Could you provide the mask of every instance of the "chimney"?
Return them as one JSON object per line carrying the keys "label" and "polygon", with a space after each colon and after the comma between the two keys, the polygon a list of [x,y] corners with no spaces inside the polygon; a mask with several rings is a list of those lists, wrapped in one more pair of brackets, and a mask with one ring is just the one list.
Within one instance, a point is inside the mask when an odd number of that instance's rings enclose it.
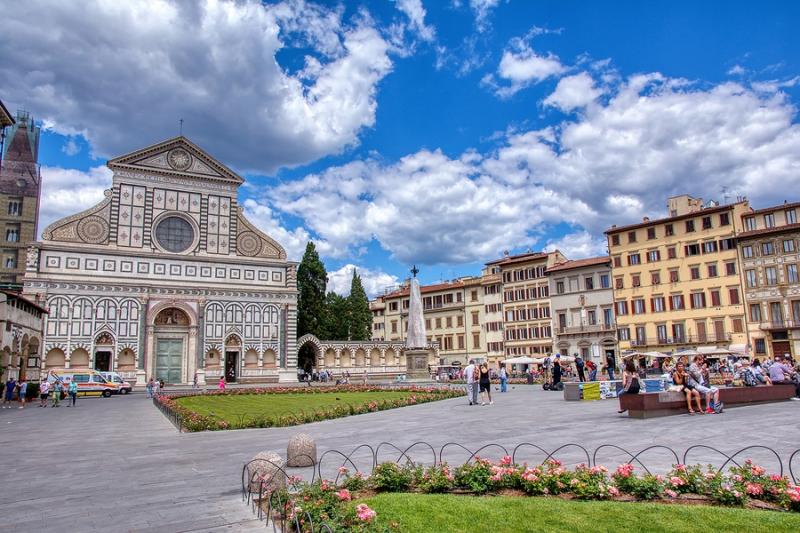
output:
{"label": "chimney", "polygon": [[644,218],[643,216],[643,222],[648,222],[650,221],[649,217],[645,216]]}

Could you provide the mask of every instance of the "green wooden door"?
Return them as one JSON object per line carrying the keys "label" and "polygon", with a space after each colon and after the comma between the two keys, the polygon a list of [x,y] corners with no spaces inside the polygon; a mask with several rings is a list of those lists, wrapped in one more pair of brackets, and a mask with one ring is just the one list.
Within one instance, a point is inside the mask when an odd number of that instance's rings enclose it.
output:
{"label": "green wooden door", "polygon": [[157,339],[156,362],[156,379],[162,379],[167,383],[181,383],[182,377],[183,341],[180,339]]}

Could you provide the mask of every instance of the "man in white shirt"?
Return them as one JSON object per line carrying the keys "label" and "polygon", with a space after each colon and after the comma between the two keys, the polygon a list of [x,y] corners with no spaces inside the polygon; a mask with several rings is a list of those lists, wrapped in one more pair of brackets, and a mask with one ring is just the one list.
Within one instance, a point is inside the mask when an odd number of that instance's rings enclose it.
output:
{"label": "man in white shirt", "polygon": [[474,360],[469,360],[469,364],[464,370],[464,374],[466,382],[466,388],[469,405],[477,404],[478,400],[478,391],[479,385],[478,381],[474,381],[476,366]]}

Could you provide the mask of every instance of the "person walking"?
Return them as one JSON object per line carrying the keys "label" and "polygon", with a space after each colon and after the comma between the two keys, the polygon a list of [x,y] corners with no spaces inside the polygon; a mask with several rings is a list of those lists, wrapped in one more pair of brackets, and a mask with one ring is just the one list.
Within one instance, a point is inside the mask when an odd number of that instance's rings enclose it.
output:
{"label": "person walking", "polygon": [[608,352],[606,362],[607,360],[607,370],[610,382],[615,380],[614,371],[616,366],[615,362],[615,358],[613,354]]}
{"label": "person walking", "polygon": [[223,376],[222,375],[218,384],[218,390],[221,391],[225,391],[226,385],[225,377]]}
{"label": "person walking", "polygon": [[147,383],[146,386],[146,394],[148,399],[152,399],[154,394],[154,389],[155,385],[154,383],[154,379],[151,377]]}
{"label": "person walking", "polygon": [[10,377],[7,381],[5,385],[5,394],[2,407],[5,408],[11,408],[11,402],[13,401],[14,393],[16,389],[16,382],[14,378]]}
{"label": "person walking", "polygon": [[581,382],[585,382],[586,380],[584,371],[585,363],[580,355],[576,353],[574,356],[575,364],[580,383]]}
{"label": "person walking", "polygon": [[199,389],[198,382],[198,377],[197,372],[195,372],[193,378],[193,382],[192,389],[193,391],[197,391]]}
{"label": "person walking", "polygon": [[49,396],[50,386],[49,382],[45,379],[40,384],[40,390],[39,388],[40,396],[40,402],[39,407],[47,407],[48,401]]}
{"label": "person walking", "polygon": [[51,396],[51,407],[56,408],[54,407],[59,407],[61,397],[62,389],[62,384],[59,380],[55,380],[52,385]]}
{"label": "person walking", "polygon": [[475,361],[471,359],[468,365],[464,370],[464,375],[466,383],[466,389],[469,405],[472,405],[477,402],[477,384],[474,379],[476,370]]}
{"label": "person walking", "polygon": [[484,362],[480,366],[478,372],[478,381],[481,398],[481,405],[487,405],[486,399],[488,398],[488,404],[492,406],[493,402],[491,396],[491,384],[488,364]]}
{"label": "person walking", "polygon": [[501,364],[499,372],[500,388],[500,392],[503,393],[507,392],[507,387],[508,377],[506,369],[504,364]]}
{"label": "person walking", "polygon": [[68,392],[70,400],[70,406],[75,407],[76,405],[76,401],[78,389],[78,384],[74,381],[70,381],[68,388]]}
{"label": "person walking", "polygon": [[27,393],[27,388],[28,384],[25,378],[21,378],[18,384],[18,390],[19,388],[18,395],[20,405],[18,409],[24,409]]}

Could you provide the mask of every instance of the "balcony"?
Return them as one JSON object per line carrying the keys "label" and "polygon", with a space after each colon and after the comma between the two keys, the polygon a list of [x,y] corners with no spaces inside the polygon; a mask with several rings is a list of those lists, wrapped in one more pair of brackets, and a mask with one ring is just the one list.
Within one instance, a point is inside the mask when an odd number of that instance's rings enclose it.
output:
{"label": "balcony", "polygon": [[631,347],[658,346],[692,345],[701,344],[728,343],[731,341],[731,333],[724,333],[721,335],[710,334],[702,335],[686,335],[678,337],[667,337],[663,338],[655,337],[648,337],[636,339],[630,339]]}
{"label": "balcony", "polygon": [[766,331],[778,330],[795,329],[800,328],[800,321],[785,320],[781,321],[763,322],[759,324],[759,329]]}
{"label": "balcony", "polygon": [[596,324],[590,324],[577,326],[561,327],[557,327],[557,334],[562,335],[596,333],[608,332],[616,330],[616,324],[612,323],[611,324],[601,323]]}

